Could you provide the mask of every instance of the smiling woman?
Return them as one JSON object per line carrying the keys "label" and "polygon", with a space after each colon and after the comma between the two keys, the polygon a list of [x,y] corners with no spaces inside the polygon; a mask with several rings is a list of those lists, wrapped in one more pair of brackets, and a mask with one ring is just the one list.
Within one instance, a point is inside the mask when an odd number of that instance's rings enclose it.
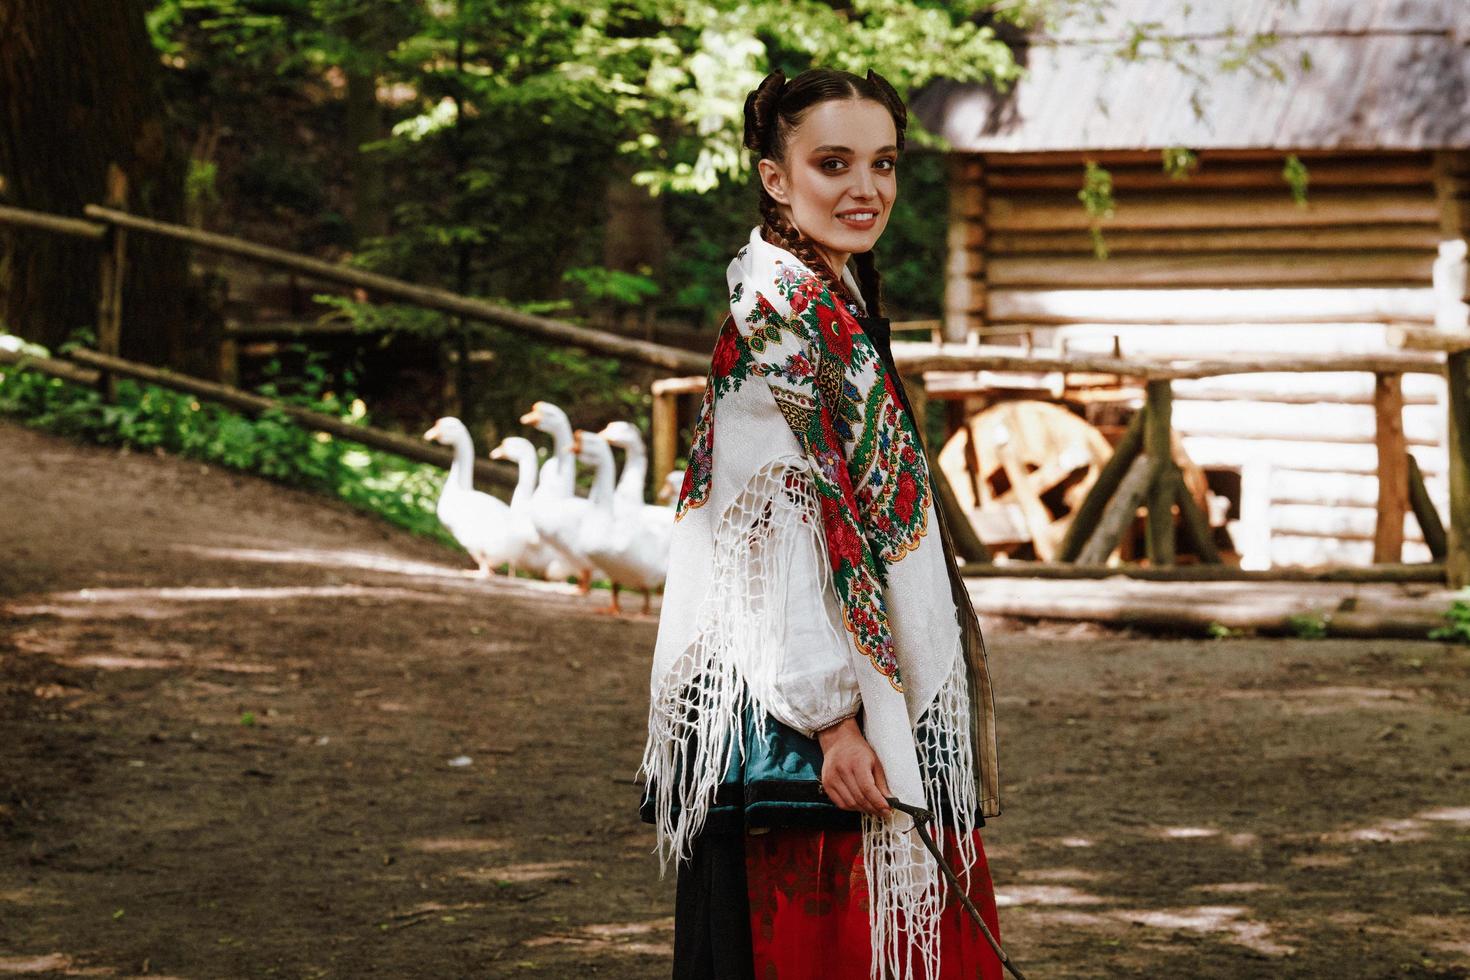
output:
{"label": "smiling woman", "polygon": [[774,72],[746,99],[745,145],[756,153],[762,219],[727,270],[731,307],[716,344],[678,505],[652,674],[644,818],[656,824],[661,854],[678,860],[674,980],[1000,978],[1001,962],[955,900],[895,799],[935,813],[949,864],[956,866],[992,934],[999,936],[994,895],[978,828],[999,810],[993,698],[982,637],[934,496],[927,457],[892,357],[872,250],[892,214],[907,113],[897,93],[881,78],[816,68],[789,81]]}

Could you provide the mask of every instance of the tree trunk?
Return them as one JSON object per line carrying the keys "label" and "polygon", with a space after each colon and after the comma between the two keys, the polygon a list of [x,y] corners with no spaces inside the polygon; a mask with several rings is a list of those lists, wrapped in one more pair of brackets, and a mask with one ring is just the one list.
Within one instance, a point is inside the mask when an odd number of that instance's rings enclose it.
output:
{"label": "tree trunk", "polygon": [[[145,0],[0,0],[0,199],[17,206],[77,217],[86,203],[103,202],[108,165],[116,164],[127,177],[129,211],[171,222],[183,222],[186,157],[174,136],[160,93],[162,66],[145,28]],[[217,366],[218,327],[206,313],[202,292],[191,285],[186,246],[157,236],[136,234],[129,237],[122,303],[121,356],[211,377]],[[54,349],[77,327],[94,327],[98,301],[98,244],[48,233],[0,227],[0,251],[9,258],[0,281],[0,315],[8,329]]]}
{"label": "tree trunk", "polygon": [[[631,178],[636,169],[627,158],[620,158],[613,166],[606,190],[606,223],[604,229],[603,264],[606,268],[626,272],[640,272],[657,277],[664,265],[666,248],[662,196],[651,195],[646,187],[634,184]],[[649,330],[657,306],[651,302],[639,310],[621,308],[602,311],[606,322],[626,327],[637,326]]]}
{"label": "tree trunk", "polygon": [[383,111],[377,95],[378,71],[386,54],[402,36],[402,32],[384,8],[366,5],[358,12],[344,18],[340,25],[342,34],[353,49],[343,64],[346,76],[346,105],[345,128],[346,151],[351,163],[353,204],[352,223],[355,245],[368,238],[386,235],[390,226],[386,197],[386,171],[382,153],[362,151],[363,144],[381,139],[385,134]]}
{"label": "tree trunk", "polygon": [[347,73],[346,136],[352,165],[353,185],[353,207],[352,224],[355,243],[360,244],[366,239],[385,235],[389,227],[386,203],[386,174],[380,153],[362,151],[363,144],[381,139],[383,135],[382,109],[377,99],[377,75],[369,70],[354,69]]}

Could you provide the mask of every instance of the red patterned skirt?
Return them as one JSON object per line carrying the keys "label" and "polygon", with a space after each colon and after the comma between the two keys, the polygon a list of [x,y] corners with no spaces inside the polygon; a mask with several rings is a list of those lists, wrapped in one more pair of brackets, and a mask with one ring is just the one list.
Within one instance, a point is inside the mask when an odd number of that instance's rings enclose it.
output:
{"label": "red patterned skirt", "polygon": [[[755,980],[868,980],[871,962],[866,878],[862,858],[862,840],[860,831],[778,828],[745,836],[745,866]],[[952,890],[948,894],[940,926],[941,970],[938,980],[1002,980],[1005,968]],[[995,897],[980,831],[974,835],[978,860],[970,870],[968,894],[997,941],[1001,940]],[[952,867],[958,867],[953,831],[947,831],[942,848]],[[921,974],[915,957],[915,975]]]}

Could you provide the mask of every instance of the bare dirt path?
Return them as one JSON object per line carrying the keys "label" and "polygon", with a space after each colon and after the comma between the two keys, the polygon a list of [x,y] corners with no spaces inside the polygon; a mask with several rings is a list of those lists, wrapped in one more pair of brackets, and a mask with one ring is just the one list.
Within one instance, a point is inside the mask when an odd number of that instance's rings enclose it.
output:
{"label": "bare dirt path", "polygon": [[[672,880],[660,881],[630,779],[641,747],[653,618],[613,620],[593,612],[606,596],[467,579],[462,557],[315,496],[186,461],[83,446],[0,422],[0,976],[215,977],[668,977]],[[988,630],[999,701],[1004,813],[986,828],[1005,944],[1033,978],[1470,977],[1470,657],[1464,649],[1423,641],[1162,640],[1107,632],[992,624]]]}

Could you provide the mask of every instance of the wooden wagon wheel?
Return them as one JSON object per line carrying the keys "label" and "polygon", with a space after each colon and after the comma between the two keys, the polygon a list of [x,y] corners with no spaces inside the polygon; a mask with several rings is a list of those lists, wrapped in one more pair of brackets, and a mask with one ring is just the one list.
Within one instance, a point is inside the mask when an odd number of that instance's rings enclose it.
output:
{"label": "wooden wagon wheel", "polygon": [[1004,551],[1030,542],[1038,558],[1052,560],[1074,511],[1090,489],[1113,450],[1105,437],[1091,424],[1058,404],[1032,400],[1013,400],[999,403],[977,413],[948,439],[938,456],[940,465],[984,542]]}
{"label": "wooden wagon wheel", "polygon": [[[978,412],[946,442],[939,456],[940,465],[982,540],[994,549],[1008,552],[1029,543],[1038,558],[1053,561],[1078,505],[1092,488],[1103,465],[1112,456],[1112,446],[1094,426],[1059,404],[1032,400],[1004,401]],[[1184,482],[1202,511],[1208,512],[1206,474],[1186,454],[1177,432],[1171,432],[1174,460],[1183,473]]]}

